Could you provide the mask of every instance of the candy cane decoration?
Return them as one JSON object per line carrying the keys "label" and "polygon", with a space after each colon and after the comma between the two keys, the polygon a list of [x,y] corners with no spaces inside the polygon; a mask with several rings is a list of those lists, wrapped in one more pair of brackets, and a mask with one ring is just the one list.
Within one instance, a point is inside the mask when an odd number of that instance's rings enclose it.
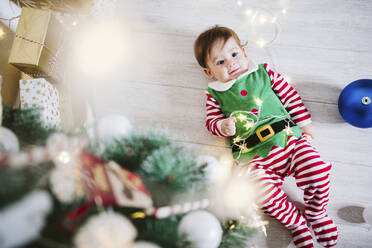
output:
{"label": "candy cane decoration", "polygon": [[10,152],[1,153],[0,156],[0,163],[12,168],[19,169],[26,167],[30,165],[36,165],[38,164],[47,162],[51,160],[51,159],[47,150],[45,147],[34,147],[25,152],[16,152],[8,153]]}
{"label": "candy cane decoration", "polygon": [[166,206],[158,208],[150,208],[146,210],[146,214],[149,216],[153,216],[159,219],[166,218],[172,215],[181,214],[183,214],[194,210],[203,209],[207,208],[210,204],[210,203],[209,199],[202,199],[202,200],[173,205],[171,206]]}

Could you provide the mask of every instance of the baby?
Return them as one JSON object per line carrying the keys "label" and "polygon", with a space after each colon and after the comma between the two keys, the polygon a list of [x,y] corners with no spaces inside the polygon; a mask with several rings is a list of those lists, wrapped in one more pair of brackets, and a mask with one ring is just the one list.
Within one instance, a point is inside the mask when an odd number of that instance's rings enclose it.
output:
{"label": "baby", "polygon": [[[336,245],[338,234],[336,225],[328,216],[325,208],[328,204],[329,194],[329,173],[332,165],[323,161],[314,147],[310,144],[305,136],[310,130],[311,117],[297,92],[280,74],[275,72],[266,64],[257,65],[249,59],[239,38],[232,29],[216,26],[200,34],[196,40],[194,46],[195,57],[206,75],[211,79],[218,80],[208,84],[206,105],[207,111],[206,127],[214,135],[222,137],[229,137],[232,148],[233,156],[239,166],[250,166],[260,189],[259,205],[265,213],[278,220],[287,228],[291,230],[294,244],[298,247],[314,247],[312,235],[308,227],[307,222],[311,225],[317,240],[324,247],[330,247]],[[281,187],[286,176],[293,176],[298,187],[304,190],[305,209],[303,215],[294,204],[287,200],[287,196]]]}

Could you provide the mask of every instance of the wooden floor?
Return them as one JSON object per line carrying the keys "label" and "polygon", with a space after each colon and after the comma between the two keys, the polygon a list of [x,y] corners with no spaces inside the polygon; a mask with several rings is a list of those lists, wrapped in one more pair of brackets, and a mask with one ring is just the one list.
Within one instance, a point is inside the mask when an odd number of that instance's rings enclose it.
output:
{"label": "wooden floor", "polygon": [[[332,162],[333,166],[331,186],[331,198],[328,210],[338,225],[340,235],[338,247],[372,247],[372,227],[362,221],[362,212],[365,206],[372,206],[372,162],[371,151],[372,129],[359,129],[351,126],[343,121],[338,112],[337,103],[340,92],[348,83],[361,78],[372,78],[372,2],[368,0],[349,1],[345,0],[283,1],[243,1],[245,7],[249,7],[253,13],[258,11],[266,16],[276,16],[280,34],[269,49],[260,48],[253,42],[261,36],[268,41],[275,36],[275,24],[266,24],[253,29],[249,18],[242,13],[246,8],[239,8],[234,1],[205,0],[171,1],[149,1],[143,0],[124,5],[122,11],[125,21],[125,25],[131,32],[128,42],[133,52],[128,54],[129,65],[123,66],[121,76],[96,90],[96,108],[98,117],[109,113],[120,113],[128,117],[134,125],[144,127],[162,126],[168,128],[174,140],[194,146],[202,154],[210,154],[219,158],[231,155],[224,140],[210,135],[204,127],[205,111],[205,97],[203,92],[207,85],[208,81],[199,68],[193,56],[193,43],[198,34],[207,28],[216,24],[228,26],[236,30],[242,39],[250,41],[247,47],[248,55],[259,63],[268,62],[278,71],[287,76],[303,98],[313,117],[314,134],[315,138],[313,142],[325,160]],[[290,242],[290,234],[277,221],[270,221],[267,238],[261,233],[252,238],[252,243],[260,247],[278,248],[283,247],[295,247]],[[301,196],[292,179],[285,186],[294,200],[301,201]],[[286,9],[286,14],[282,14],[282,9]]]}
{"label": "wooden floor", "polygon": [[[362,214],[363,208],[372,205],[372,162],[371,151],[372,129],[359,129],[351,126],[343,121],[338,112],[337,104],[339,93],[348,83],[361,78],[372,78],[372,1],[364,0],[264,1],[243,1],[244,6],[267,16],[275,16],[281,32],[269,49],[258,48],[254,41],[261,37],[268,40],[275,36],[275,24],[266,24],[253,29],[249,18],[242,13],[245,9],[237,6],[235,1],[204,0],[172,1],[150,1],[142,0],[124,4],[122,11],[126,26],[130,33],[128,41],[131,50],[128,54],[128,64],[123,65],[120,76],[115,76],[95,91],[96,110],[98,116],[113,113],[120,113],[128,117],[134,125],[142,127],[167,127],[174,140],[191,145],[202,154],[210,154],[219,158],[231,156],[224,140],[210,135],[204,127],[205,111],[205,97],[203,92],[208,82],[193,58],[193,42],[199,33],[207,28],[216,24],[228,26],[236,30],[242,39],[250,41],[247,47],[247,54],[259,63],[268,62],[278,71],[287,76],[303,98],[313,117],[314,134],[315,138],[313,142],[325,160],[332,162],[333,166],[331,186],[331,198],[328,210],[338,225],[340,235],[338,247],[372,247],[372,227],[363,222]],[[252,243],[260,247],[278,248],[283,247],[295,247],[290,242],[290,234],[278,222],[270,220],[267,238],[261,233],[252,238]],[[285,187],[295,201],[301,201],[302,196],[291,179]],[[287,11],[284,15],[282,9]]]}
{"label": "wooden floor", "polygon": [[[137,0],[124,2],[119,9],[127,34],[128,49],[118,72],[99,80],[93,80],[87,84],[94,83],[94,105],[98,117],[113,113],[124,114],[136,127],[164,127],[168,128],[173,140],[194,147],[201,154],[209,154],[221,158],[231,157],[229,148],[223,139],[215,137],[208,133],[204,126],[205,114],[205,101],[204,90],[207,86],[208,80],[203,74],[193,56],[193,43],[198,34],[207,28],[216,24],[224,25],[235,29],[241,38],[250,42],[246,48],[248,55],[258,63],[266,62],[289,79],[291,83],[299,92],[313,117],[314,143],[322,157],[333,164],[331,179],[331,193],[328,211],[338,225],[340,233],[338,247],[372,247],[372,226],[363,221],[362,212],[365,207],[372,206],[372,158],[371,153],[372,129],[358,129],[344,122],[338,112],[337,103],[340,92],[349,83],[360,78],[372,78],[372,2],[368,0],[315,0],[311,1],[269,0],[242,1],[243,6],[239,7],[234,0]],[[271,248],[292,247],[289,231],[285,230],[278,222],[270,220],[267,237],[260,233],[252,238],[251,243],[261,248],[267,247]],[[257,24],[256,29],[252,27],[252,15],[257,12],[268,17],[275,17],[280,33],[271,46],[266,49],[258,47],[254,41],[261,37],[267,40],[275,38],[275,24],[269,23],[270,19],[264,24]],[[301,195],[291,178],[285,186],[291,198],[301,202]],[[248,8],[252,11],[249,17],[242,12]],[[81,95],[73,87],[70,94]]]}

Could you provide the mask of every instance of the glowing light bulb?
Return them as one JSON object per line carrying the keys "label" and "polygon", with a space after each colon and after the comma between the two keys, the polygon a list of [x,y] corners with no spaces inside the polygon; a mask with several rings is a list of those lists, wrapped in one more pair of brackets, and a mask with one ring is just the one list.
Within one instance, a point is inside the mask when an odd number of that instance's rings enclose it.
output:
{"label": "glowing light bulb", "polygon": [[64,151],[62,151],[58,156],[58,162],[63,163],[61,164],[66,164],[70,162],[71,160],[71,156],[68,152]]}
{"label": "glowing light bulb", "polygon": [[72,24],[72,26],[76,26],[77,25],[77,21],[73,21]]}
{"label": "glowing light bulb", "polygon": [[243,115],[244,114],[239,114],[239,116],[237,116],[237,119],[241,120],[239,121],[243,121],[247,120],[247,116]]}
{"label": "glowing light bulb", "polygon": [[248,130],[253,127],[254,127],[254,123],[252,122],[248,122],[243,126]]}
{"label": "glowing light bulb", "polygon": [[234,138],[233,141],[235,143],[237,143],[243,140],[240,136],[238,136]]}
{"label": "glowing light bulb", "polygon": [[239,0],[236,2],[239,7],[243,5],[243,2],[240,0]]}
{"label": "glowing light bulb", "polygon": [[262,100],[259,98],[255,98],[255,101],[258,106],[262,106]]}
{"label": "glowing light bulb", "polygon": [[264,15],[261,15],[259,20],[260,24],[262,24],[266,23],[267,19]]}
{"label": "glowing light bulb", "polygon": [[262,39],[258,40],[257,39],[256,44],[261,48],[262,48],[266,45],[266,41]]}
{"label": "glowing light bulb", "polygon": [[244,15],[245,14],[248,16],[252,14],[254,12],[250,9],[248,9],[244,11]]}
{"label": "glowing light bulb", "polygon": [[287,10],[286,9],[282,9],[281,13],[282,12],[284,14],[288,13],[287,12]]}
{"label": "glowing light bulb", "polygon": [[292,133],[293,133],[290,126],[287,126],[284,130],[286,133],[288,135]]}

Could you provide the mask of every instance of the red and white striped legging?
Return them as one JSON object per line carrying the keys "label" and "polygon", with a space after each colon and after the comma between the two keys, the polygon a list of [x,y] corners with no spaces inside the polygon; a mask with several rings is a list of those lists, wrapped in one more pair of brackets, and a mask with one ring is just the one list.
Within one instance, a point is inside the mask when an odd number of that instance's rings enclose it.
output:
{"label": "red and white striped legging", "polygon": [[[325,207],[327,206],[329,197],[329,173],[331,168],[331,164],[325,162],[320,158],[319,154],[306,138],[301,138],[298,140],[293,136],[289,136],[287,145],[284,149],[279,147],[273,147],[269,154],[265,159],[257,156],[248,164],[243,165],[250,167],[259,188],[260,196],[259,204],[264,212],[279,221],[286,227],[292,231],[293,240],[297,247],[313,247],[313,243],[311,234],[306,224],[306,220],[309,222],[313,229],[318,242],[325,247],[330,247],[335,245],[337,241],[337,228],[331,219],[327,215]],[[281,188],[283,181],[286,176],[294,176],[297,186],[304,191],[304,196],[305,210],[303,216],[294,204],[287,200],[287,196]]]}

